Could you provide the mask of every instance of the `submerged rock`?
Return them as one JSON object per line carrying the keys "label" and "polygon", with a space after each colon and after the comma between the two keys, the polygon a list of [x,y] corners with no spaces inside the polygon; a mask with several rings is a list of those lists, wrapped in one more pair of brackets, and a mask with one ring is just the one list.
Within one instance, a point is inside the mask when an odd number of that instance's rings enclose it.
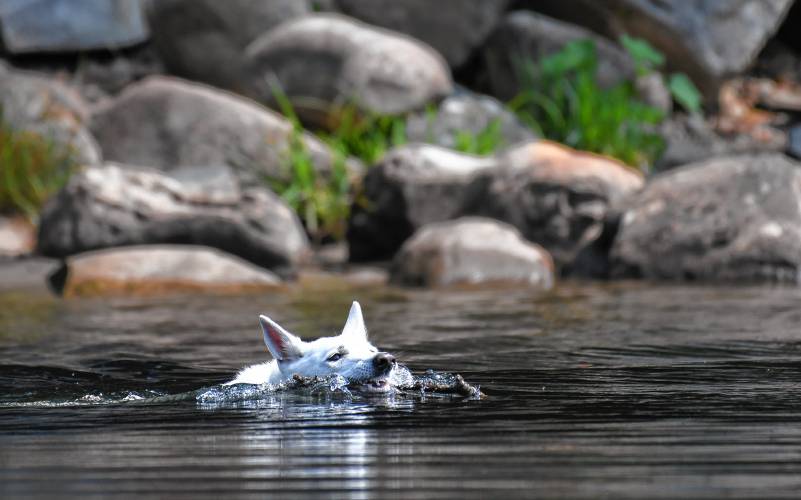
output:
{"label": "submerged rock", "polygon": [[458,67],[466,62],[475,48],[479,47],[498,22],[510,0],[438,0],[435,5],[429,0],[405,0],[401,2],[394,0],[333,0],[336,7],[343,13],[371,24],[407,34],[428,44],[441,53],[452,67]]}
{"label": "submerged rock", "polygon": [[158,0],[150,3],[149,18],[152,27],[154,44],[169,70],[177,75],[215,85],[242,93],[246,92],[248,86],[245,65],[244,50],[254,39],[283,22],[309,13],[311,10],[306,0],[227,0],[223,2],[215,0]]}
{"label": "submerged rock", "polygon": [[482,49],[480,56],[487,81],[483,82],[492,95],[504,100],[513,99],[520,91],[525,81],[521,81],[521,73],[526,62],[536,62],[563,49],[567,43],[579,40],[590,40],[595,43],[598,56],[597,79],[602,86],[609,86],[634,75],[634,68],[627,54],[616,44],[586,29],[538,14],[526,11],[516,11],[507,15],[491,35]]}
{"label": "submerged rock", "polygon": [[393,262],[391,281],[403,285],[438,287],[457,285],[522,285],[549,288],[554,282],[554,267],[549,253],[537,245],[526,241],[516,229],[507,224],[483,218],[467,217],[451,221],[428,224],[419,229],[403,246]]}
{"label": "submerged rock", "polygon": [[85,126],[88,116],[88,107],[77,92],[58,81],[33,72],[15,70],[0,62],[0,108],[2,120],[15,131],[30,131],[63,148],[69,148],[78,162],[85,164],[98,164],[103,156],[95,139]]}
{"label": "submerged rock", "polygon": [[384,114],[397,114],[421,108],[427,103],[450,94],[453,86],[449,69],[440,55],[423,43],[403,35],[368,25],[347,17],[334,14],[315,14],[286,22],[255,40],[247,49],[247,56],[252,74],[255,96],[266,103],[274,101],[272,85],[279,82],[283,90],[293,101],[297,110],[307,119],[326,126],[329,112],[342,105],[354,104],[367,111]]}
{"label": "submerged rock", "polygon": [[499,101],[491,97],[466,91],[462,91],[444,99],[433,113],[422,111],[411,114],[407,120],[407,138],[413,142],[426,142],[449,148],[456,148],[459,134],[466,134],[475,138],[488,134],[498,141],[496,149],[534,139],[535,135],[531,129],[523,124],[516,116]]}
{"label": "submerged rock", "polygon": [[90,50],[108,50],[131,46],[146,41],[149,35],[140,0],[82,0],[78,2],[71,0],[3,0],[0,4],[0,23],[2,30],[3,49],[8,53],[17,54],[40,52],[74,52]]}
{"label": "submerged rock", "polygon": [[363,196],[353,206],[347,234],[350,250],[350,259],[354,261],[377,260],[391,258],[404,242],[417,229],[427,223],[452,219],[460,215],[462,195],[466,187],[476,174],[496,165],[495,159],[468,155],[437,146],[422,144],[412,144],[393,149],[387,153],[379,164],[369,169],[363,183]]}
{"label": "submerged rock", "polygon": [[778,154],[722,157],[682,167],[653,178],[644,189],[627,202],[611,254],[613,276],[655,279],[712,281],[766,281],[801,284],[801,164]]}
{"label": "submerged rock", "polygon": [[45,256],[64,257],[89,250],[118,246],[165,243],[196,244],[218,248],[266,268],[272,268],[284,273],[290,272],[309,252],[308,240],[297,216],[278,196],[263,188],[240,189],[233,174],[225,167],[187,170],[170,177],[153,169],[111,164],[88,168],[72,177],[65,188],[49,201],[43,209],[39,230],[38,250]]}
{"label": "submerged rock", "polygon": [[466,189],[461,213],[490,217],[506,222],[517,228],[529,240],[544,246],[553,256],[559,268],[569,267],[579,250],[600,235],[609,206],[623,197],[640,189],[644,183],[642,174],[615,160],[595,154],[579,151],[548,141],[539,141],[521,145],[499,156],[498,168],[481,173]]}
{"label": "submerged rock", "polygon": [[[233,168],[245,183],[263,184],[264,177],[280,178],[285,176],[288,142],[292,132],[292,125],[286,118],[259,105],[251,100],[206,86],[168,77],[150,77],[129,87],[113,101],[99,108],[92,116],[91,125],[107,160],[139,165],[147,165],[166,170],[182,166],[209,165],[225,165]],[[323,172],[330,168],[332,156],[326,145],[309,134],[304,134],[304,143],[316,167]]]}
{"label": "submerged rock", "polygon": [[55,289],[67,297],[82,296],[131,295],[199,292],[236,293],[252,292],[273,289],[281,285],[281,280],[274,274],[235,257],[210,248],[172,245],[153,245],[116,248],[78,254],[67,258],[63,267],[51,277]]}

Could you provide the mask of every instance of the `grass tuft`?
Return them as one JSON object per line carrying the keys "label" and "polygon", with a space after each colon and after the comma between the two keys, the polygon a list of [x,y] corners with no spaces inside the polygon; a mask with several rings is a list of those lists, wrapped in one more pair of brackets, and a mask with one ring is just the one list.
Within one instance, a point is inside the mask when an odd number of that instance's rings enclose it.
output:
{"label": "grass tuft", "polygon": [[14,130],[5,122],[0,119],[0,213],[20,213],[27,217],[32,223],[36,223],[42,207],[46,200],[64,186],[71,173],[76,169],[78,165],[74,152],[70,147],[57,144],[33,132]]}

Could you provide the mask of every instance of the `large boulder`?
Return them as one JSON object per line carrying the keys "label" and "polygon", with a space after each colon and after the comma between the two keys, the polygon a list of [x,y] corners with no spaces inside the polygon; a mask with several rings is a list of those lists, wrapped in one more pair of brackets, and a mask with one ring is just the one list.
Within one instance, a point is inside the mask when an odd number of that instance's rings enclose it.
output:
{"label": "large boulder", "polygon": [[286,22],[256,39],[246,49],[252,75],[255,97],[265,102],[274,102],[275,85],[280,84],[283,91],[293,102],[298,112],[308,120],[328,126],[329,115],[341,106],[353,104],[368,112],[394,114],[422,108],[425,104],[450,94],[453,86],[449,68],[440,55],[430,47],[410,37],[368,25],[347,17],[335,14],[315,14]]}
{"label": "large boulder", "polygon": [[154,44],[169,70],[175,74],[194,80],[201,81],[242,93],[247,89],[247,73],[245,69],[244,50],[253,40],[284,21],[305,15],[311,11],[307,0],[227,0],[223,2],[215,0],[158,0],[150,3],[149,16]]}
{"label": "large boulder", "polygon": [[429,224],[419,229],[403,246],[393,262],[391,278],[393,282],[404,285],[438,287],[457,285],[522,285],[549,288],[554,282],[554,267],[549,253],[537,245],[526,241],[514,227],[494,220],[470,217],[455,220]]}
{"label": "large boulder", "polygon": [[408,139],[412,142],[426,142],[453,149],[457,147],[460,134],[465,134],[479,140],[485,134],[498,140],[497,149],[536,138],[534,132],[522,123],[517,117],[500,102],[492,97],[466,91],[462,91],[442,100],[435,112],[421,111],[412,114],[408,117],[406,129]]}
{"label": "large boulder", "polygon": [[41,254],[54,257],[64,257],[90,250],[118,246],[166,243],[203,245],[217,248],[241,257],[263,267],[287,274],[307,255],[309,247],[304,230],[293,211],[271,192],[262,188],[241,189],[232,173],[226,167],[185,169],[170,176],[149,168],[107,164],[86,169],[72,177],[64,189],[47,203],[41,215],[38,248]]}
{"label": "large boulder", "polygon": [[641,277],[651,279],[721,281],[769,281],[801,284],[801,164],[779,154],[722,157],[682,167],[653,178],[644,189],[627,202],[611,252],[612,274],[617,277]]}
{"label": "large boulder", "polygon": [[509,4],[509,0],[439,0],[434,4],[429,0],[407,0],[400,2],[396,0],[335,0],[336,7],[343,13],[371,24],[407,34],[430,45],[441,53],[452,67],[458,67],[466,62],[475,48],[479,47],[495,26]]}
{"label": "large boulder", "polygon": [[0,107],[3,121],[14,130],[32,132],[61,147],[70,149],[79,163],[88,164],[98,164],[102,157],[100,149],[95,139],[86,127],[89,109],[77,92],[58,81],[33,72],[13,70],[5,64],[0,64]]}
{"label": "large boulder", "polygon": [[508,14],[497,27],[482,48],[481,57],[485,81],[480,83],[493,95],[504,100],[512,99],[521,91],[526,82],[524,76],[524,63],[537,61],[561,50],[569,42],[588,39],[595,42],[598,58],[597,79],[602,86],[610,86],[634,75],[634,68],[626,52],[612,42],[586,29],[539,14],[526,11],[516,11]]}
{"label": "large boulder", "polygon": [[[282,116],[249,100],[224,91],[170,77],[150,77],[129,87],[114,100],[98,108],[91,117],[91,126],[107,160],[155,167],[166,170],[182,166],[207,165],[226,165],[232,167],[246,183],[262,183],[264,178],[281,178],[285,176],[289,142],[293,129],[292,124]],[[318,170],[329,170],[333,158],[326,145],[309,134],[304,134],[303,141]]]}
{"label": "large boulder", "polygon": [[108,249],[78,254],[67,258],[62,267],[49,278],[54,289],[67,297],[84,296],[139,295],[204,292],[221,293],[250,293],[274,289],[281,285],[281,280],[275,274],[235,257],[211,248],[175,245],[151,245]]}
{"label": "large boulder", "polygon": [[78,2],[71,0],[1,0],[0,5],[0,22],[3,46],[6,52],[16,54],[39,52],[74,52],[92,50],[108,50],[126,47],[146,41],[149,33],[143,14],[140,0],[82,0]]}
{"label": "large boulder", "polygon": [[461,213],[491,217],[512,224],[530,241],[540,244],[548,250],[561,270],[567,271],[579,251],[600,235],[610,206],[627,195],[640,189],[644,182],[641,174],[617,161],[603,156],[579,151],[548,141],[539,141],[520,145],[499,156],[498,168],[482,173],[475,178],[465,191]]}
{"label": "large boulder", "polygon": [[379,164],[369,169],[363,183],[363,194],[353,205],[347,235],[350,246],[350,260],[355,261],[390,259],[410,235],[424,224],[452,219],[460,215],[462,195],[466,187],[477,173],[495,167],[495,160],[461,153],[437,146],[422,144],[411,144],[394,149],[387,153]]}
{"label": "large boulder", "polygon": [[778,29],[794,0],[703,0],[681,1],[647,0],[538,0],[534,2],[529,0],[530,6],[601,32],[612,38],[625,34],[645,39],[666,55],[670,67],[688,74],[710,99],[714,99],[717,86],[726,77],[742,73],[750,67],[767,42]]}

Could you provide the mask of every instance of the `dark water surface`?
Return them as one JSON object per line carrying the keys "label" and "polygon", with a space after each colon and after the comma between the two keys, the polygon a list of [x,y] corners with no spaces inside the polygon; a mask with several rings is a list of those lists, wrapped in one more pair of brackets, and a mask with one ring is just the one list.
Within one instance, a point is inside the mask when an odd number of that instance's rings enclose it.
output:
{"label": "dark water surface", "polygon": [[[298,291],[266,296],[64,301],[33,293],[0,292],[0,498],[129,496],[170,498],[307,497],[342,498],[502,498],[525,497],[590,498],[799,498],[801,483],[801,292],[784,288],[713,288],[636,285],[566,285],[547,295],[528,292],[402,292],[385,289],[369,290]],[[255,315],[263,311],[307,338],[337,333],[353,298],[361,301],[374,344],[394,353],[416,372],[429,368],[460,373],[487,393],[484,400],[433,397],[351,398],[282,393],[259,400],[203,405],[195,400],[144,402],[139,398],[178,394],[226,381],[242,365],[267,359]]]}

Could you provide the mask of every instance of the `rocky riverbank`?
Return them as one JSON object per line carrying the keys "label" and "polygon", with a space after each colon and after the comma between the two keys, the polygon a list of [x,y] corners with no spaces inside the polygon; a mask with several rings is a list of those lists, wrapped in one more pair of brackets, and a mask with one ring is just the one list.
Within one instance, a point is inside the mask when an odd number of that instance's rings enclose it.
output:
{"label": "rocky riverbank", "polygon": [[[76,167],[35,212],[20,210],[18,177],[0,176],[0,277],[20,281],[18,269],[28,265],[51,272],[54,289],[67,295],[214,291],[226,293],[273,289],[315,268],[344,271],[354,264],[378,265],[374,274],[399,286],[427,287],[508,285],[549,289],[562,278],[801,283],[801,164],[796,159],[801,118],[801,43],[788,32],[801,17],[801,5],[791,0],[700,1],[664,8],[650,0],[540,2],[450,0],[436,3],[413,0],[250,0],[110,0],[72,5],[79,13],[22,4],[0,11],[4,61],[0,66],[0,102],[6,127],[70,150]],[[523,60],[539,75],[583,39],[592,41],[593,92],[629,92],[655,118],[641,126],[660,154],[618,154],[611,148],[592,152],[555,141],[545,123],[523,110],[552,99],[549,120],[567,121],[556,96],[540,95],[520,67]],[[590,138],[610,131],[577,128],[563,143],[593,144]],[[686,77],[700,89],[698,109],[679,84]],[[608,123],[603,106],[580,123]],[[336,239],[344,250],[333,260],[325,256]],[[15,157],[7,153],[0,168],[9,173]],[[26,176],[39,182],[30,166]]]}

